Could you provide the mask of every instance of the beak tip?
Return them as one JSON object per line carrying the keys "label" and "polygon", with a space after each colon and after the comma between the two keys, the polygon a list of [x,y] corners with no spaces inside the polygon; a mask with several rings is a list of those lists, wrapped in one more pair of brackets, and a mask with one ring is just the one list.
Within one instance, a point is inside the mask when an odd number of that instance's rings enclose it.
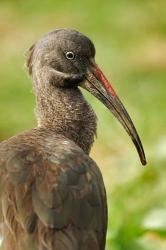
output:
{"label": "beak tip", "polygon": [[141,162],[143,166],[147,165],[147,163],[146,158],[141,158]]}

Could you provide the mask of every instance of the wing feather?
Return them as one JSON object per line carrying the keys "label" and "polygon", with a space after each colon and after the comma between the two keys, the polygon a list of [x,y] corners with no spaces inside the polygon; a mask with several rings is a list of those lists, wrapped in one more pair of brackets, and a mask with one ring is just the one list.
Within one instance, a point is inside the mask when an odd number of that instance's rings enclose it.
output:
{"label": "wing feather", "polygon": [[[4,185],[4,190],[2,194],[2,205],[3,215],[6,223],[10,229],[11,233],[17,238],[25,232],[31,235],[35,234],[42,235],[44,244],[46,244],[47,233],[59,237],[61,229],[65,238],[68,233],[72,240],[75,234],[67,232],[67,228],[75,228],[79,233],[79,230],[88,230],[92,233],[94,231],[98,233],[103,242],[105,238],[107,217],[106,213],[106,200],[104,186],[101,174],[95,163],[86,155],[81,151],[77,150],[55,155],[50,154],[44,155],[33,148],[16,152],[10,157],[6,163],[6,173]],[[73,239],[73,245],[77,243]]]}

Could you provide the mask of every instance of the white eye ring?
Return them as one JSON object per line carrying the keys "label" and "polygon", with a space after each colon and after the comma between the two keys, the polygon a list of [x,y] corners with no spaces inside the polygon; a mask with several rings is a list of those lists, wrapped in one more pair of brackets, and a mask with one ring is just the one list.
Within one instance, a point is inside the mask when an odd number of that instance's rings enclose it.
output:
{"label": "white eye ring", "polygon": [[69,60],[73,60],[75,57],[74,53],[71,51],[67,51],[69,52],[65,52],[67,53],[65,54],[67,59]]}

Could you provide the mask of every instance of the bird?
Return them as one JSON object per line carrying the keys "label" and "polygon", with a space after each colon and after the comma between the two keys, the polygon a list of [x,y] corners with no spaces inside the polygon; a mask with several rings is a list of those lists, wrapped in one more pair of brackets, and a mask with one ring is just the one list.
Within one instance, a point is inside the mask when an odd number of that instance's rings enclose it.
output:
{"label": "bird", "polygon": [[106,193],[103,179],[100,169],[89,155],[96,135],[97,123],[96,114],[84,97],[81,88],[87,90],[107,107],[120,122],[131,138],[138,152],[142,164],[146,165],[146,160],[144,150],[138,134],[130,117],[114,89],[95,61],[95,47],[92,41],[85,35],[75,30],[66,28],[52,30],[45,34],[29,48],[26,54],[26,64],[29,75],[32,79],[33,87],[36,99],[36,108],[37,126],[30,130],[16,135],[0,143],[0,197],[1,223],[3,223],[3,238],[2,249],[11,250],[104,250],[106,242],[107,222],[107,204]]}

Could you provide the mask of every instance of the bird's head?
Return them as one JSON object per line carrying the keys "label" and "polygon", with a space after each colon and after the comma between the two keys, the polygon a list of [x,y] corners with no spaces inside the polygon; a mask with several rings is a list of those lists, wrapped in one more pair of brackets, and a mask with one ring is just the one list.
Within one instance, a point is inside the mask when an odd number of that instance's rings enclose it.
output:
{"label": "bird's head", "polygon": [[48,33],[44,36],[30,48],[28,52],[27,63],[29,73],[35,76],[36,75],[43,77],[47,80],[46,81],[57,87],[66,87],[70,88],[79,86],[80,82],[84,81],[87,70],[90,66],[91,61],[95,55],[95,49],[93,44],[89,38],[78,32],[74,30],[66,29],[60,29]]}
{"label": "bird's head", "polygon": [[[79,86],[87,90],[96,97],[110,110],[123,126],[131,138],[136,148],[143,166],[146,164],[146,160],[142,144],[132,121],[124,106],[118,97],[115,91],[98,66],[95,62],[95,48],[91,40],[84,35],[74,30],[68,29],[60,29],[48,33],[44,36],[32,46],[27,53],[27,67],[30,75],[38,82],[37,87],[41,88],[40,84],[50,84],[56,88],[76,88]],[[43,79],[42,81],[38,81],[38,79]]]}

